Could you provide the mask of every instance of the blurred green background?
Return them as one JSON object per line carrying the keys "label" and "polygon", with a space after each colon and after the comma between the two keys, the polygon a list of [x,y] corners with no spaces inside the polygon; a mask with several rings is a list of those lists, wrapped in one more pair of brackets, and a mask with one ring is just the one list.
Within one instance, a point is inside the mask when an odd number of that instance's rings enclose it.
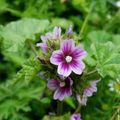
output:
{"label": "blurred green background", "polygon": [[[38,76],[39,72],[42,71],[38,61],[35,60],[36,55],[34,54],[35,44],[40,41],[39,36],[47,31],[51,30],[55,26],[61,26],[64,32],[71,25],[73,25],[75,33],[75,38],[84,43],[86,50],[90,51],[89,50],[90,46],[90,40],[94,40],[99,39],[104,43],[112,40],[116,47],[120,48],[120,3],[116,0],[0,0],[0,120],[50,120],[49,115],[54,115],[56,110],[56,106],[57,102],[52,99],[51,94],[46,88],[46,84],[44,80]],[[98,86],[98,92],[94,96],[89,99],[87,106],[82,108],[82,116],[83,120],[120,120],[120,83],[116,82],[113,78],[117,77],[116,76],[116,69],[112,67],[113,71],[108,70],[110,75],[108,78],[106,71],[100,73],[104,76],[103,79]],[[70,111],[73,113],[77,105],[76,99],[69,99],[63,102],[64,106],[63,113],[62,111],[63,116],[55,117],[51,118],[51,120],[63,120],[67,120],[70,115]],[[113,87],[114,91],[111,92],[108,84],[110,81],[114,81]],[[92,66],[95,62],[90,59],[91,63],[87,62]],[[118,62],[120,65],[119,56],[118,58]],[[120,74],[119,72],[117,75],[118,77]]]}

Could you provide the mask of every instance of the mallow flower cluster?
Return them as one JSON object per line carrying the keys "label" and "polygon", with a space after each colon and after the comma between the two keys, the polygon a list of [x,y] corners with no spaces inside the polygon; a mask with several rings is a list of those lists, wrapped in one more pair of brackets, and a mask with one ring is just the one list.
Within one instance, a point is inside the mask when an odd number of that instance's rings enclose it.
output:
{"label": "mallow flower cluster", "polygon": [[[76,98],[81,105],[86,105],[87,101],[87,98],[93,95],[93,93],[97,91],[97,82],[98,84],[99,80],[93,80],[87,81],[83,80],[82,76],[84,75],[85,68],[86,66],[84,60],[87,55],[87,53],[85,49],[83,48],[81,44],[77,44],[78,42],[79,41],[75,40],[74,41],[72,25],[66,32],[65,34],[62,34],[62,31],[60,27],[55,27],[52,32],[49,32],[44,35],[41,35],[41,42],[39,43],[37,43],[37,47],[40,47],[43,55],[39,56],[40,61],[45,61],[41,63],[44,64],[48,67],[49,67],[50,71],[44,71],[47,77],[47,86],[50,90],[54,92],[53,99],[56,100],[62,101],[65,97],[76,96]],[[71,116],[70,120],[81,120],[81,116],[79,114],[75,113]]]}

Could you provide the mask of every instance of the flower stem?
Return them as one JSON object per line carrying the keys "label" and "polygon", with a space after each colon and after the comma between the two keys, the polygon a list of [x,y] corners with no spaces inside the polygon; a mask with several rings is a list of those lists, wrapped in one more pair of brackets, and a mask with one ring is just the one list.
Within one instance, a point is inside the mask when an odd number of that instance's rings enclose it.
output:
{"label": "flower stem", "polygon": [[57,103],[57,114],[58,116],[62,114],[62,111],[63,103],[59,101]]}
{"label": "flower stem", "polygon": [[79,104],[75,112],[76,113],[80,112],[81,108],[81,105]]}
{"label": "flower stem", "polygon": [[96,70],[94,70],[89,72],[85,75],[89,75],[94,73],[98,71]]}
{"label": "flower stem", "polygon": [[34,52],[34,53],[36,57],[38,53],[37,52],[35,48],[31,42],[32,41],[28,40],[28,43],[33,52]]}
{"label": "flower stem", "polygon": [[94,7],[95,2],[93,1],[89,9],[89,11],[87,15],[88,16],[86,16],[81,29],[80,32],[80,37],[82,35],[88,22],[90,15]]}

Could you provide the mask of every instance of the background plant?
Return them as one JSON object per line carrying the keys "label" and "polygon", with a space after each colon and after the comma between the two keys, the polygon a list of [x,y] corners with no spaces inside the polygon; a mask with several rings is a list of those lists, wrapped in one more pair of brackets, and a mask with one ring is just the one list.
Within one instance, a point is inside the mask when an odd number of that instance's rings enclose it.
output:
{"label": "background plant", "polygon": [[[47,88],[46,90],[46,84],[44,78],[39,78],[39,73],[42,69],[37,58],[36,48],[35,44],[40,41],[38,37],[48,31],[52,30],[54,26],[60,26],[66,31],[70,25],[74,25],[74,39],[78,42],[82,43],[89,54],[85,61],[89,72],[95,69],[102,77],[102,79],[98,86],[98,91],[93,97],[89,98],[87,106],[82,108],[82,118],[85,120],[117,120],[119,116],[117,113],[120,108],[120,95],[116,91],[111,92],[108,85],[110,81],[116,81],[116,79],[120,79],[120,28],[119,29],[120,21],[120,9],[116,4],[117,0],[70,0],[72,1],[66,0],[35,0],[37,1],[31,0],[28,1],[24,0],[0,0],[0,67],[0,119],[3,120],[5,119],[10,120],[30,120],[34,119],[41,120],[49,120],[49,114],[54,114],[51,118],[53,120],[59,119],[63,120],[67,119],[70,115],[69,111],[74,111],[77,105],[76,101],[72,98],[67,99],[63,102],[63,106],[62,116],[55,117],[54,115],[57,110],[55,109],[57,105],[56,101],[52,100],[51,94]],[[114,88],[120,90],[120,84],[116,82],[118,86]],[[91,77],[86,79],[94,78],[94,76],[89,76]]]}

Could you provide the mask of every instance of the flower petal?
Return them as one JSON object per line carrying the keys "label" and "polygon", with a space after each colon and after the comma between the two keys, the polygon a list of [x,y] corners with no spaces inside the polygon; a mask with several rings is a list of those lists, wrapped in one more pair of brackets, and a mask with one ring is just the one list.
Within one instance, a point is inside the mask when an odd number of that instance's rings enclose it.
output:
{"label": "flower petal", "polygon": [[46,53],[48,47],[46,43],[37,43],[36,45],[37,47],[41,47],[43,52]]}
{"label": "flower petal", "polygon": [[72,72],[70,67],[68,63],[64,62],[63,62],[59,64],[58,67],[58,72],[57,70],[58,74],[62,75],[66,77],[68,77],[71,73]]}
{"label": "flower petal", "polygon": [[54,98],[55,100],[59,99],[61,102],[63,100],[65,95],[65,91],[64,88],[60,88],[56,90],[54,94]]}
{"label": "flower petal", "polygon": [[86,57],[87,53],[84,49],[80,47],[76,47],[72,53],[73,58],[76,59],[84,59],[82,58]]}
{"label": "flower petal", "polygon": [[51,32],[47,32],[49,33],[45,33],[47,34],[45,35],[47,39],[52,39],[53,37],[53,33]]}
{"label": "flower petal", "polygon": [[55,65],[59,65],[63,60],[63,52],[59,50],[55,51],[52,53],[51,59],[50,57],[50,62]]}
{"label": "flower petal", "polygon": [[70,66],[73,72],[79,75],[82,74],[83,71],[85,67],[85,64],[80,60],[73,60],[70,64]]}
{"label": "flower petal", "polygon": [[77,113],[74,113],[70,118],[70,120],[82,120],[81,117],[81,115]]}
{"label": "flower petal", "polygon": [[68,40],[63,41],[61,45],[61,50],[63,51],[64,55],[70,55],[72,52],[74,48],[75,47],[74,42],[72,39],[68,39]]}
{"label": "flower petal", "polygon": [[71,87],[66,87],[65,90],[65,96],[69,96],[68,97],[72,95],[72,91]]}
{"label": "flower petal", "polygon": [[92,95],[94,91],[90,88],[86,88],[84,91],[84,95],[89,97],[92,96]]}
{"label": "flower petal", "polygon": [[61,28],[59,27],[55,27],[53,31],[53,35],[54,39],[56,39],[60,37],[61,35]]}
{"label": "flower petal", "polygon": [[70,26],[67,32],[67,35],[68,37],[72,35],[73,31],[73,28],[74,27]]}
{"label": "flower petal", "polygon": [[59,81],[57,80],[52,79],[54,80],[49,80],[47,84],[47,87],[52,90],[57,90],[55,89],[59,88]]}
{"label": "flower petal", "polygon": [[41,38],[42,42],[46,43],[47,39],[47,37],[42,35],[40,38]]}

